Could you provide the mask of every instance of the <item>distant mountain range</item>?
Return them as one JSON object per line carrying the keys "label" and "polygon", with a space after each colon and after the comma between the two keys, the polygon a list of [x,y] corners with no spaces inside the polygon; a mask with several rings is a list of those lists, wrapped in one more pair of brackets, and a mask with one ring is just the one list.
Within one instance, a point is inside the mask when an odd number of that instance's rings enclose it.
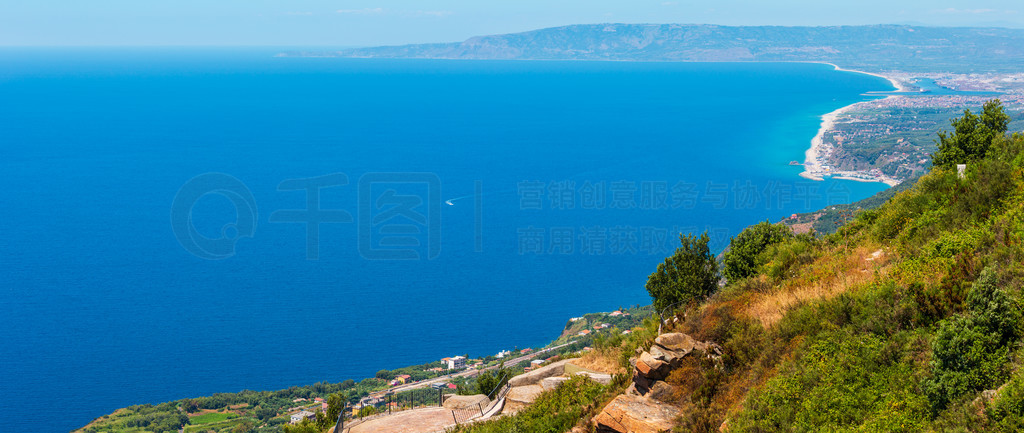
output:
{"label": "distant mountain range", "polygon": [[1024,65],[1024,29],[931,27],[896,25],[810,27],[687,25],[681,24],[593,24],[565,26],[511,34],[473,37],[463,42],[424,44],[351,49],[327,52],[293,52],[281,54],[287,56],[322,56],[376,58],[571,60],[692,61],[816,61],[836,63],[844,67],[877,70],[973,72],[1001,72],[1020,71]]}

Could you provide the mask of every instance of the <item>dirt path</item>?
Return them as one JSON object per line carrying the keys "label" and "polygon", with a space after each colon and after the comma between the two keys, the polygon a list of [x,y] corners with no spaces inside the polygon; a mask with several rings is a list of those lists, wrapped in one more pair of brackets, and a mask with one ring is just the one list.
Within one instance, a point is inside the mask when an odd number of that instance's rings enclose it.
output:
{"label": "dirt path", "polygon": [[345,430],[348,433],[414,433],[440,431],[456,424],[451,410],[444,408],[430,408],[411,410],[398,413],[361,423]]}

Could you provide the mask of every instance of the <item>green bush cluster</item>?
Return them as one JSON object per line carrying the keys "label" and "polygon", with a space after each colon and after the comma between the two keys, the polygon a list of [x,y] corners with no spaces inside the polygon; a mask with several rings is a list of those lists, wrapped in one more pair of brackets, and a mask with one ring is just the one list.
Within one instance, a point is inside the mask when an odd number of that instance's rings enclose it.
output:
{"label": "green bush cluster", "polygon": [[781,243],[791,238],[793,234],[789,228],[780,224],[772,224],[768,220],[746,228],[731,240],[729,247],[723,254],[723,275],[730,281],[737,281],[754,275],[760,272],[762,265],[775,255],[766,250],[771,246]]}
{"label": "green bush cluster", "polygon": [[451,430],[452,433],[550,433],[565,432],[574,426],[597,404],[609,397],[614,388],[611,386],[601,385],[584,376],[577,375],[564,382],[557,389],[541,394],[532,405],[513,415],[477,424],[461,425]]}
{"label": "green bush cluster", "polygon": [[893,343],[876,335],[853,332],[845,329],[826,332],[802,351],[798,360],[788,366],[787,370],[769,380],[763,392],[757,393],[747,401],[747,408],[733,423],[741,431],[841,431],[906,432],[921,431],[928,420],[922,408],[927,408],[927,402],[917,391],[913,364],[898,356],[899,350],[889,346]]}
{"label": "green bush cluster", "polygon": [[932,345],[933,359],[931,365],[932,376],[925,381],[924,387],[934,409],[938,411],[946,408],[950,402],[962,396],[1003,382],[1007,378],[1009,365],[1010,343],[1018,337],[1021,315],[1019,306],[1006,292],[997,286],[994,271],[987,268],[975,283],[967,299],[968,310],[963,314],[955,316],[941,322]]}
{"label": "green bush cluster", "polygon": [[660,312],[672,307],[694,302],[700,302],[716,290],[718,286],[719,272],[717,263],[708,246],[709,240],[707,233],[699,235],[680,235],[680,245],[673,255],[665,259],[649,277],[646,288],[652,298],[655,309]]}
{"label": "green bush cluster", "polygon": [[944,132],[939,133],[938,151],[933,156],[933,165],[937,167],[949,167],[956,164],[962,164],[977,160],[986,156],[993,141],[1007,132],[1010,118],[1005,112],[999,100],[993,100],[985,103],[981,113],[977,115],[966,109],[963,116],[950,121],[954,131],[950,133]]}

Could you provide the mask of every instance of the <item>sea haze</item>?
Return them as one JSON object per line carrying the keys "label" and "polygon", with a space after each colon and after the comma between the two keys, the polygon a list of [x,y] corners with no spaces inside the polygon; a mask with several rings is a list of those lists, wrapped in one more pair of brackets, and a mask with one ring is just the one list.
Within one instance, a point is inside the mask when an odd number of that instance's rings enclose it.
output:
{"label": "sea haze", "polygon": [[[59,408],[37,416],[10,416],[10,431],[68,431],[119,407],[246,389],[262,390],[372,376],[376,370],[427,362],[455,354],[488,355],[503,349],[535,347],[556,338],[569,317],[647,302],[645,278],[674,247],[677,232],[711,230],[716,253],[745,225],[863,198],[885,188],[884,184],[803,180],[789,161],[801,160],[824,114],[891,88],[885,80],[817,64],[466,61],[276,58],[264,50],[6,49],[0,52],[0,237],[0,340],[0,411],[16,415],[33,411],[33,400],[55,401]],[[307,243],[307,214],[275,211],[308,209],[306,178],[320,178],[320,208],[327,210],[313,252]],[[232,257],[209,261],[181,229],[191,226],[206,239],[252,233],[238,240]],[[396,249],[420,259],[390,260]],[[255,228],[244,224],[254,208]]]}

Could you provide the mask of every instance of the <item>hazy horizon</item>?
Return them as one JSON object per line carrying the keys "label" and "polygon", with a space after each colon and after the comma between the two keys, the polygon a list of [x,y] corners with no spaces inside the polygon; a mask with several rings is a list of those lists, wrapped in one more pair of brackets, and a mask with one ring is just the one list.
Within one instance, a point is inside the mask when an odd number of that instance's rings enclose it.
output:
{"label": "hazy horizon", "polygon": [[356,47],[462,41],[475,36],[512,33],[569,25],[605,23],[642,24],[710,24],[728,26],[821,26],[890,24],[947,27],[989,27],[1024,28],[1024,10],[1017,2],[1001,0],[974,2],[959,0],[939,3],[914,0],[897,3],[875,0],[845,4],[826,4],[804,0],[790,0],[768,4],[738,0],[712,3],[680,0],[648,0],[626,3],[603,0],[593,1],[573,0],[551,3],[529,0],[512,3],[478,3],[453,0],[414,2],[407,0],[375,1],[347,1],[305,0],[255,3],[242,0],[227,0],[211,3],[188,0],[171,3],[113,0],[85,3],[45,0],[34,2],[0,4],[0,46],[309,46]]}

